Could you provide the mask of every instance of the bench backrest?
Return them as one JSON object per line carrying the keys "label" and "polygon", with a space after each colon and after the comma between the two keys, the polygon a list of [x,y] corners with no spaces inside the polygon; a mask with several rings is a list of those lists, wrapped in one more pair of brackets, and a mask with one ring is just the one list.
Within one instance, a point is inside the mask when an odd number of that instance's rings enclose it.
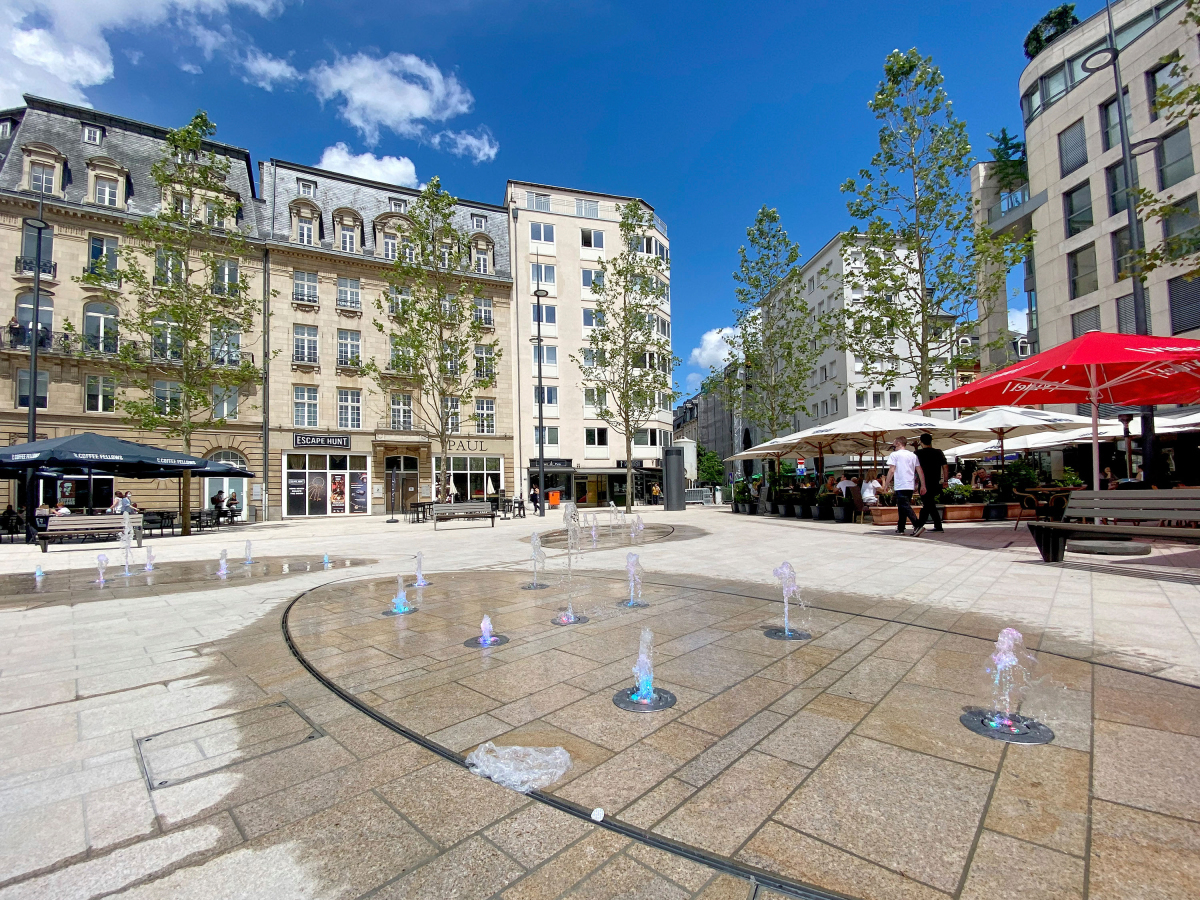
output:
{"label": "bench backrest", "polygon": [[1139,521],[1200,521],[1200,491],[1178,490],[1146,490],[1122,491],[1076,491],[1071,493],[1063,518],[1104,518]]}
{"label": "bench backrest", "polygon": [[[57,531],[61,530],[80,531],[87,530],[105,532],[123,530],[123,517],[111,515],[93,516],[72,515],[68,516],[51,516],[47,519],[47,531]],[[130,515],[131,527],[138,528],[143,526],[143,518],[142,514]]]}
{"label": "bench backrest", "polygon": [[431,510],[434,515],[450,513],[486,513],[491,512],[491,507],[489,503],[472,501],[452,504],[446,503],[437,503],[433,504]]}

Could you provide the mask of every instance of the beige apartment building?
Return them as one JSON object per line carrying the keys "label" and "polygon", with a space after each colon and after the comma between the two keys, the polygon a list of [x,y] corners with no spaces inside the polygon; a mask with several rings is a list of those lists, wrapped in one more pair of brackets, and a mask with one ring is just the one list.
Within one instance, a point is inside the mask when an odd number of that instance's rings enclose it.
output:
{"label": "beige apartment building", "polygon": [[[32,394],[37,410],[37,438],[52,438],[90,431],[182,451],[182,442],[129,427],[114,408],[118,382],[108,366],[122,340],[118,310],[78,279],[88,270],[115,264],[117,250],[126,242],[126,226],[138,217],[156,212],[160,194],[149,169],[161,156],[166,129],[67,104],[27,97],[27,106],[0,112],[0,257],[15,262],[0,266],[0,292],[7,324],[0,339],[0,439],[6,444],[26,442],[28,409]],[[89,485],[87,478],[38,479],[38,499],[53,504],[59,500],[76,510],[110,505],[114,490],[133,490],[136,502],[147,509],[179,509],[180,480],[139,481],[96,476]],[[256,468],[262,459],[262,410],[257,385],[234,396],[228,406],[226,427],[197,433],[191,447],[193,454]],[[239,228],[255,229],[255,192],[248,151],[215,142],[208,147],[232,162],[226,187],[244,206]],[[219,489],[233,490],[244,500],[242,516],[255,515],[262,506],[253,487],[239,479],[197,479],[193,485],[193,509]],[[33,286],[38,234],[25,223],[40,213],[51,229],[43,239],[37,325],[33,320]],[[257,252],[236,262],[254,292],[262,291],[262,264]],[[0,504],[24,505],[24,483],[0,479]],[[236,355],[257,359],[258,334],[241,334]],[[38,343],[37,385],[30,385],[30,343]],[[164,371],[162,385],[170,391],[169,372]]]}
{"label": "beige apartment building", "polygon": [[[387,277],[406,231],[408,206],[418,195],[417,191],[273,159],[259,166],[263,197],[261,237],[274,299],[268,342],[268,385],[269,403],[267,473],[272,512],[284,517],[381,513],[433,497],[434,476],[441,462],[441,447],[427,435],[411,389],[384,390],[360,371],[359,361],[373,359],[385,369],[391,353],[387,337],[374,323],[387,315],[391,290]],[[449,446],[451,480],[458,500],[513,496],[514,484],[511,281],[509,276],[507,210],[493,205],[460,200],[456,214],[458,231],[470,234],[473,270],[463,276],[481,288],[475,314],[501,342],[496,384],[458,410],[459,434]]]}
{"label": "beige apartment building", "polygon": [[[627,467],[624,436],[597,416],[596,396],[582,380],[580,370],[570,357],[579,357],[595,320],[592,287],[599,277],[600,261],[620,253],[619,205],[636,201],[653,214],[653,208],[640,199],[510,180],[505,196],[512,253],[514,344],[512,368],[518,484],[523,493],[538,482],[540,440],[548,499],[573,500],[581,506],[606,506],[611,500],[621,506],[625,499]],[[634,436],[635,501],[647,497],[654,482],[661,483],[664,449],[671,444],[673,417],[670,394],[663,394],[658,414]],[[654,253],[669,261],[667,225],[655,214],[653,231],[641,238],[640,252]],[[659,334],[670,339],[671,311],[669,285],[655,324]],[[538,343],[540,323],[542,394],[538,395]],[[549,294],[539,306],[533,292],[540,286]],[[538,432],[539,404],[544,418],[544,434]]]}
{"label": "beige apartment building", "polygon": [[[1128,276],[1129,232],[1113,70],[1109,66],[1089,73],[1082,63],[1107,45],[1108,24],[1104,8],[1053,42],[1028,64],[1019,81],[1030,181],[1010,191],[1000,191],[987,163],[979,163],[972,172],[972,188],[983,218],[995,229],[1035,230],[1034,254],[1025,271],[1024,287],[1030,304],[1028,335],[1031,351],[1048,349],[1093,329],[1115,332],[1134,332],[1132,292]],[[1195,123],[1172,126],[1154,111],[1153,96],[1170,77],[1163,58],[1177,52],[1194,73],[1200,68],[1200,46],[1195,27],[1182,25],[1181,1],[1125,0],[1113,3],[1116,36],[1137,185],[1177,197],[1180,213],[1165,223],[1154,221],[1142,225],[1144,241],[1153,246],[1167,236],[1200,226],[1195,159],[1200,131]],[[1146,286],[1148,317],[1152,334],[1200,336],[1200,281],[1187,282],[1180,271],[1165,267],[1150,273]],[[983,328],[985,344],[1007,327],[1004,302]],[[997,366],[1007,361],[1003,354],[986,362]]]}

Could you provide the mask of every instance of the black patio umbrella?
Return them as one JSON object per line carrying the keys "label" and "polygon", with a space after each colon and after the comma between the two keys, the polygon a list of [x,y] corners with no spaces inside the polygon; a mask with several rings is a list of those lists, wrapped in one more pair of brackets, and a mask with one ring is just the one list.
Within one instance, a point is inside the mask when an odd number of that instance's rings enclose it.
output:
{"label": "black patio umbrella", "polygon": [[32,467],[48,474],[77,474],[102,473],[142,479],[176,477],[187,471],[208,477],[256,477],[253,473],[232,465],[94,433],[83,433],[70,436],[26,443],[0,448],[0,477],[19,477]]}

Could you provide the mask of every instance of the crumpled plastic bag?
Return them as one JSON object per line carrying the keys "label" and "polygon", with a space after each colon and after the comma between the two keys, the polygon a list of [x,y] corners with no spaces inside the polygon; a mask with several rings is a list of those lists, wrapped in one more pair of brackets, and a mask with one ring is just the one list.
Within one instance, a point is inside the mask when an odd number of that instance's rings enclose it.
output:
{"label": "crumpled plastic bag", "polygon": [[498,747],[490,741],[480,745],[465,758],[470,770],[503,786],[522,793],[548,786],[563,776],[571,766],[570,754],[562,747],[536,747],[510,746]]}

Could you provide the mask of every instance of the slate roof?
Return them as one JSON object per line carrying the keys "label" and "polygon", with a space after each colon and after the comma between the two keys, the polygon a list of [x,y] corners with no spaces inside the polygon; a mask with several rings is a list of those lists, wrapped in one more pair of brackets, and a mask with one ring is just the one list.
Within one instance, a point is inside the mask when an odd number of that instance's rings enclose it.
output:
{"label": "slate roof", "polygon": [[[127,211],[134,215],[153,215],[160,205],[160,194],[151,174],[151,167],[162,155],[168,129],[86,108],[25,94],[26,108],[0,113],[0,117],[20,117],[9,141],[0,143],[3,161],[0,165],[0,191],[20,192],[22,173],[21,145],[36,142],[48,144],[66,157],[64,192],[67,204],[84,205],[87,191],[86,160],[95,156],[110,157],[130,172],[127,190]],[[230,157],[232,164],[227,183],[238,195],[244,207],[243,216],[252,234],[258,231],[257,215],[254,210],[255,189],[248,150],[217,142],[204,142],[204,149]],[[99,125],[104,133],[100,146],[83,142],[82,123]]]}

